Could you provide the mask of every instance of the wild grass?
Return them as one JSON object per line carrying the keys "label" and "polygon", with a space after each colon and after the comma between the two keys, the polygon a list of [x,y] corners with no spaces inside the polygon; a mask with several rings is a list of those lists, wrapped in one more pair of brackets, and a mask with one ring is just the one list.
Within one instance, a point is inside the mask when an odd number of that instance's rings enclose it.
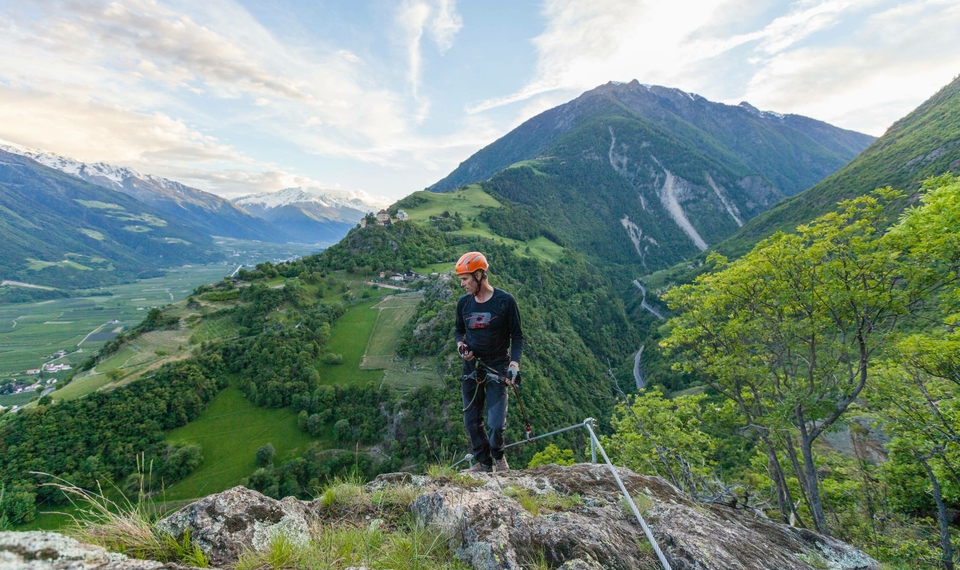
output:
{"label": "wild grass", "polygon": [[464,488],[470,488],[481,487],[487,484],[485,481],[470,476],[464,473],[457,472],[455,469],[446,464],[434,464],[427,467],[426,471],[427,475],[434,479],[448,480],[452,484]]}
{"label": "wild grass", "polygon": [[[197,567],[208,567],[209,561],[199,546],[192,541],[188,533],[179,538],[164,532],[156,527],[157,511],[147,499],[142,483],[136,499],[127,498],[118,487],[110,492],[119,497],[116,501],[110,498],[99,485],[96,491],[87,490],[73,485],[61,479],[53,477],[54,481],[45,485],[55,487],[66,495],[73,506],[72,523],[60,531],[83,542],[101,546],[109,551],[121,553],[134,558],[168,562],[175,562]],[[148,474],[140,480],[150,480]],[[144,466],[138,462],[138,468]]]}
{"label": "wild grass", "polygon": [[359,476],[347,476],[345,477],[338,477],[323,489],[317,498],[323,508],[335,508],[347,509],[370,505],[370,498],[366,492]]}

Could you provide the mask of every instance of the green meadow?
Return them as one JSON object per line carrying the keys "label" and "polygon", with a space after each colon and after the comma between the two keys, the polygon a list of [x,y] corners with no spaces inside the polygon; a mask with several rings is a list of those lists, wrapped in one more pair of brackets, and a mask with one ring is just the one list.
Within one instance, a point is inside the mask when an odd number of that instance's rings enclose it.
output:
{"label": "green meadow", "polygon": [[193,473],[165,490],[162,498],[166,501],[187,500],[205,496],[238,485],[256,469],[255,454],[259,447],[271,443],[276,451],[275,460],[277,464],[301,455],[313,441],[318,441],[298,429],[296,413],[288,408],[277,409],[259,408],[249,402],[238,387],[232,384],[221,392],[200,415],[197,420],[167,433],[167,440],[172,443],[198,444],[202,446],[204,461]]}
{"label": "green meadow", "polygon": [[[413,199],[420,202],[417,206],[406,210],[412,221],[428,224],[431,216],[439,216],[446,212],[452,214],[459,213],[464,220],[463,228],[450,233],[464,236],[491,239],[515,247],[520,255],[534,257],[551,262],[558,261],[564,248],[542,236],[525,242],[499,236],[484,222],[477,217],[487,208],[499,208],[503,206],[496,198],[485,192],[479,184],[470,184],[456,191],[444,193],[435,193],[427,191],[419,191],[411,195]],[[437,264],[421,269],[420,273],[443,272],[452,268],[454,259],[448,264]],[[525,164],[519,163],[513,166],[520,166]]]}
{"label": "green meadow", "polygon": [[371,308],[377,313],[373,330],[366,345],[365,351],[360,367],[366,369],[383,369],[388,367],[391,359],[396,356],[396,345],[403,328],[413,316],[422,295],[415,293],[392,295]]}
{"label": "green meadow", "polygon": [[378,316],[378,311],[371,308],[381,300],[372,299],[351,306],[343,316],[335,322],[331,330],[331,335],[326,347],[326,353],[340,354],[343,358],[342,364],[335,365],[320,363],[318,367],[322,382],[326,384],[361,384],[380,381],[383,372],[375,370],[363,370],[360,366]]}
{"label": "green meadow", "polygon": [[441,382],[441,378],[430,363],[417,359],[409,360],[396,358],[396,347],[403,329],[414,315],[418,304],[422,297],[419,293],[407,293],[387,297],[372,308],[379,311],[360,367],[370,370],[378,369],[383,371],[381,382],[402,391],[411,389],[426,384],[437,384]]}

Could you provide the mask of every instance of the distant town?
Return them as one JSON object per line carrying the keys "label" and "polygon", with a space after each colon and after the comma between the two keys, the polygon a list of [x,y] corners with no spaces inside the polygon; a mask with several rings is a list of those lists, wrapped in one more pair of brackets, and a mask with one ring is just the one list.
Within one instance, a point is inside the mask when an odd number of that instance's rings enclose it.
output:
{"label": "distant town", "polygon": [[[22,380],[13,378],[0,384],[0,396],[22,394],[41,391],[45,394],[53,390],[58,382],[57,378],[43,379],[42,374],[55,374],[72,370],[72,365],[55,361],[68,356],[67,350],[60,350],[45,357],[46,362],[39,368],[25,370],[24,375],[29,376],[41,376],[36,381]],[[9,406],[9,411],[16,411],[22,406],[18,405]],[[0,405],[0,411],[8,410],[7,406]],[[76,352],[82,352],[81,348]]]}

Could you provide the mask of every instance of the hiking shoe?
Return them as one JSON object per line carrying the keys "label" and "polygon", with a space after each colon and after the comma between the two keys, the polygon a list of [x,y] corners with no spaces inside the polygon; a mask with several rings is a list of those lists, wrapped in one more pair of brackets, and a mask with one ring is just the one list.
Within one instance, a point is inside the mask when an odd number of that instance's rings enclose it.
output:
{"label": "hiking shoe", "polygon": [[461,471],[461,473],[470,474],[484,473],[488,473],[492,471],[492,466],[477,462],[470,467]]}
{"label": "hiking shoe", "polygon": [[496,460],[495,459],[494,467],[497,473],[501,473],[505,472],[510,470],[510,469],[505,456],[501,458]]}

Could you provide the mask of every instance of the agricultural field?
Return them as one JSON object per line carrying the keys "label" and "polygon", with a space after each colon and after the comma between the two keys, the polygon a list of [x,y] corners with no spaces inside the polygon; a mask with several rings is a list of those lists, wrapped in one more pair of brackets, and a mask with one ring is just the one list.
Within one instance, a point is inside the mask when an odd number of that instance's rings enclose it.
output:
{"label": "agricultural field", "polygon": [[363,370],[360,366],[378,317],[378,311],[371,308],[381,300],[372,299],[353,306],[339,319],[332,325],[330,338],[326,346],[326,353],[342,354],[342,363],[336,365],[324,363],[318,365],[322,383],[327,384],[360,384],[378,382],[382,376],[382,372],[378,370]]}
{"label": "agricultural field", "polygon": [[465,218],[472,218],[478,215],[487,208],[498,208],[502,206],[500,202],[483,190],[479,184],[471,184],[462,189],[444,193],[437,193],[426,191],[417,191],[411,195],[424,202],[412,209],[407,209],[411,221],[428,223],[430,216],[440,216],[445,210],[451,213],[458,212]]}
{"label": "agricultural field", "polygon": [[[260,262],[288,260],[320,251],[319,246],[299,244],[273,244],[219,238],[215,241],[229,256],[230,262],[201,266],[186,266],[164,270],[164,276],[131,283],[78,292],[77,297],[30,303],[0,303],[0,378],[20,378],[26,369],[38,368],[46,361],[44,357],[62,349],[70,353],[58,362],[76,365],[119,333],[140,323],[149,308],[163,306],[185,298],[199,285],[214,283],[237,270],[241,265],[251,267]],[[228,330],[214,330],[215,325],[211,324],[199,332],[198,341],[221,333],[230,334]]]}
{"label": "agricultural field", "polygon": [[316,440],[297,428],[297,414],[289,408],[277,409],[260,408],[250,403],[237,386],[231,385],[223,390],[209,405],[196,420],[168,433],[167,440],[172,443],[182,442],[202,445],[204,461],[195,471],[163,492],[163,500],[172,501],[192,499],[219,492],[239,484],[256,469],[255,454],[259,447],[271,443],[276,450],[275,463],[279,464],[302,454]]}
{"label": "agricultural field", "polygon": [[82,361],[88,353],[99,348],[118,333],[139,324],[150,307],[165,305],[184,298],[199,285],[219,281],[229,270],[229,266],[221,265],[185,267],[169,270],[165,276],[87,292],[89,296],[30,303],[0,304],[0,376],[11,376],[23,373],[26,369],[37,368],[45,361],[43,357],[62,349],[72,353],[65,361],[72,364]]}
{"label": "agricultural field", "polygon": [[377,313],[373,330],[367,343],[360,367],[371,370],[388,368],[391,360],[396,357],[396,345],[402,329],[413,316],[417,305],[422,298],[420,293],[406,293],[405,294],[391,295],[372,307]]}
{"label": "agricultural field", "polygon": [[383,370],[381,382],[402,391],[426,384],[436,384],[441,382],[441,378],[427,361],[398,359],[396,355],[396,346],[404,327],[415,314],[416,307],[423,295],[417,293],[406,293],[388,297],[373,307],[378,312],[374,328],[370,336],[360,367],[366,370]]}

